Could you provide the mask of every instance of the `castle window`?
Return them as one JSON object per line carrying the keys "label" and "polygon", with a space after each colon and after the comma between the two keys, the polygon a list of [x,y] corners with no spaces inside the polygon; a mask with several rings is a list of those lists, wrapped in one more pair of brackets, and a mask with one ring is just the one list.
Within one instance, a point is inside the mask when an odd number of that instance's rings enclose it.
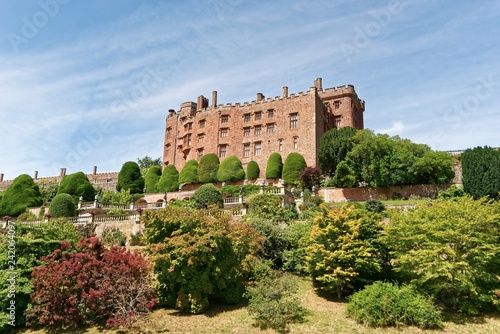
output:
{"label": "castle window", "polygon": [[283,141],[281,138],[279,141],[279,151],[282,152],[283,150]]}
{"label": "castle window", "polygon": [[202,148],[200,148],[196,151],[198,151],[198,158],[201,158],[202,157],[204,153],[204,149]]}
{"label": "castle window", "polygon": [[191,146],[192,143],[191,134],[188,134],[187,137],[187,146]]}
{"label": "castle window", "polygon": [[335,127],[338,128],[340,128],[341,124],[341,116],[334,116]]}
{"label": "castle window", "polygon": [[228,130],[228,128],[225,128],[221,129],[221,137],[227,137],[228,135],[229,128]]}
{"label": "castle window", "polygon": [[268,110],[268,118],[274,118],[274,111],[275,110],[272,109]]}
{"label": "castle window", "polygon": [[170,127],[166,129],[166,138],[167,140],[171,139],[171,127]]}
{"label": "castle window", "polygon": [[228,123],[229,116],[227,115],[222,115],[221,118],[221,123]]}
{"label": "castle window", "polygon": [[298,120],[298,113],[293,113],[289,115],[290,117],[290,128],[297,128]]}
{"label": "castle window", "polygon": [[198,134],[198,142],[200,143],[204,142],[204,133],[200,133],[202,134]]}
{"label": "castle window", "polygon": [[170,144],[167,144],[165,147],[165,154],[167,157],[170,153]]}
{"label": "castle window", "polygon": [[250,144],[244,144],[244,157],[250,157]]}
{"label": "castle window", "polygon": [[261,120],[262,118],[262,112],[258,111],[259,112],[255,112],[255,120],[258,121],[256,120]]}
{"label": "castle window", "polygon": [[244,137],[249,137],[250,135],[250,127],[245,127],[244,130]]}
{"label": "castle window", "polygon": [[249,114],[244,114],[244,122],[250,122],[251,120],[251,115]]}
{"label": "castle window", "polygon": [[219,146],[219,157],[222,158],[226,157],[227,147],[227,145],[225,144]]}
{"label": "castle window", "polygon": [[298,149],[298,137],[294,137],[293,140],[293,145],[294,149]]}
{"label": "castle window", "polygon": [[200,120],[199,125],[200,128],[204,128],[205,126],[205,120]]}
{"label": "castle window", "polygon": [[267,124],[267,133],[273,133],[274,131],[274,123],[271,123]]}
{"label": "castle window", "polygon": [[254,129],[254,134],[256,135],[260,135],[262,131],[262,126],[260,125],[256,125]]}
{"label": "castle window", "polygon": [[334,107],[335,109],[339,109],[340,107],[340,101],[334,101]]}
{"label": "castle window", "polygon": [[260,156],[261,154],[261,142],[257,142],[255,143],[254,144],[254,152],[255,156]]}

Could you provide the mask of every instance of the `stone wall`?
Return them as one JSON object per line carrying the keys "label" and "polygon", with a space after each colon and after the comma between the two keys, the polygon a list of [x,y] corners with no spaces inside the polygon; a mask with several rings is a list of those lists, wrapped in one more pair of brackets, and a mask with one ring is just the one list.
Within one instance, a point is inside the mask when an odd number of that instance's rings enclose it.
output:
{"label": "stone wall", "polygon": [[418,185],[396,186],[385,188],[327,188],[318,190],[319,195],[324,197],[325,202],[335,202],[358,201],[365,201],[374,199],[381,200],[392,199],[395,194],[407,199],[411,196],[426,197],[433,197],[441,190],[447,189],[452,184],[444,184],[442,185]]}

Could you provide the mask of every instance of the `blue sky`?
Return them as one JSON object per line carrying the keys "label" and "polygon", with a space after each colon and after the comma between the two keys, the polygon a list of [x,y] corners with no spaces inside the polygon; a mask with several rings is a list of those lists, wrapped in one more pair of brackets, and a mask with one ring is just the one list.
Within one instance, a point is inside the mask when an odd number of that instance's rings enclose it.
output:
{"label": "blue sky", "polygon": [[260,91],[267,97],[280,96],[283,86],[288,86],[290,93],[306,91],[317,77],[323,77],[323,88],[350,84],[354,85],[360,97],[366,101],[365,127],[375,131],[403,137],[439,150],[463,149],[483,145],[500,146],[497,128],[500,122],[500,1],[373,1],[319,0],[314,1],[204,0],[171,1],[93,0],[25,0],[0,3],[0,172],[9,180],[23,173],[32,175],[36,169],[40,176],[58,175],[62,166],[70,173],[78,171],[90,173],[96,164],[99,172],[118,171],[123,163],[146,156],[157,157],[162,155],[164,121],[169,109],[178,109],[181,102],[195,101],[200,94],[210,98],[213,90],[218,90],[218,103],[252,101]]}

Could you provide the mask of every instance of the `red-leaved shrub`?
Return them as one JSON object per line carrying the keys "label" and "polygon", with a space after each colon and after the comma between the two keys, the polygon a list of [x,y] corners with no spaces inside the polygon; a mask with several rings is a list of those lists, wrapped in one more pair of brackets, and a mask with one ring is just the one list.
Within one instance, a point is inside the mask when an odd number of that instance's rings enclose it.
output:
{"label": "red-leaved shrub", "polygon": [[67,242],[62,242],[60,249],[55,250],[51,255],[41,258],[46,264],[34,269],[32,273],[33,292],[31,296],[33,307],[27,313],[28,324],[36,324],[52,326],[77,326],[91,324],[97,321],[106,321],[106,327],[129,327],[136,321],[138,316],[149,312],[156,302],[155,291],[152,285],[150,263],[138,253],[132,253],[121,247],[105,248],[97,237],[91,237],[86,239],[82,238],[74,251]]}

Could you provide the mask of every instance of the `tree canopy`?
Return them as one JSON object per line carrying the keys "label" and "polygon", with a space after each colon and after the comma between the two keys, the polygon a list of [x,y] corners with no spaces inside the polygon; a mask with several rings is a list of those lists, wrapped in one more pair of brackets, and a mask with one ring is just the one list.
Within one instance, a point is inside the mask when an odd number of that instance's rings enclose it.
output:
{"label": "tree canopy", "polygon": [[144,178],[142,177],[140,169],[138,164],[132,161],[124,163],[119,173],[116,188],[119,192],[121,189],[130,190],[131,194],[143,193],[144,185]]}
{"label": "tree canopy", "polygon": [[333,176],[337,168],[338,164],[346,159],[347,154],[351,151],[354,146],[354,136],[356,133],[356,129],[349,127],[344,127],[339,129],[332,129],[325,132],[320,139],[320,147],[318,153],[319,167],[326,175]]}
{"label": "tree canopy", "polygon": [[155,166],[162,167],[162,162],[161,157],[154,159],[146,155],[143,159],[139,158],[137,159],[137,163],[141,171],[141,175],[145,176],[145,175],[150,167]]}

